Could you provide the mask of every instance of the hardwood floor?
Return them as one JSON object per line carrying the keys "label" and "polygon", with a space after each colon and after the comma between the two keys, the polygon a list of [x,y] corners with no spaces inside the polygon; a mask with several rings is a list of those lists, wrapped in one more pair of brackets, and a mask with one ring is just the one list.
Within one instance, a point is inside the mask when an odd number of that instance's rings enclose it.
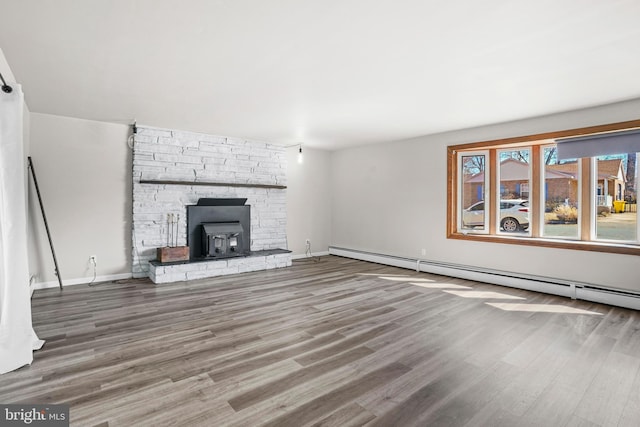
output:
{"label": "hardwood floor", "polygon": [[193,425],[274,426],[521,426],[637,426],[640,419],[640,315],[636,311],[389,267],[327,255],[320,262],[298,261],[290,268],[158,286],[144,279],[102,284],[37,291],[32,299],[34,326],[40,337],[48,341],[30,366],[0,377],[0,403],[70,403],[72,425],[91,426]]}

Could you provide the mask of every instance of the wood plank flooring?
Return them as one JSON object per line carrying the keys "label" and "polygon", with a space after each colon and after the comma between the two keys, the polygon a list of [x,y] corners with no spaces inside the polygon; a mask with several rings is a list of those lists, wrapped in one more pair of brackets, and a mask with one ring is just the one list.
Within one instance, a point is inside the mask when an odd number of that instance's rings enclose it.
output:
{"label": "wood plank flooring", "polygon": [[290,268],[158,286],[146,280],[136,280],[37,291],[32,299],[34,326],[40,337],[48,341],[30,366],[0,377],[0,403],[69,403],[72,426],[159,426],[163,425],[244,426],[577,426],[638,426],[640,418],[640,315],[636,311],[340,258],[327,255],[318,262],[299,260]]}

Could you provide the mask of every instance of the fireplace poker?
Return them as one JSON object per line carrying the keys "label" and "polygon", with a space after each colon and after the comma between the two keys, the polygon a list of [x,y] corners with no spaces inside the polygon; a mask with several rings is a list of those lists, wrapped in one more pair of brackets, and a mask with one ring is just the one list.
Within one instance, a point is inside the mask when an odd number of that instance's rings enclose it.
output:
{"label": "fireplace poker", "polygon": [[169,213],[167,215],[167,247],[169,247],[171,246],[172,236],[171,237],[172,231],[172,215],[173,214]]}
{"label": "fireplace poker", "polygon": [[178,227],[180,214],[176,214],[174,224],[175,224],[174,243],[174,247],[177,247],[178,245]]}

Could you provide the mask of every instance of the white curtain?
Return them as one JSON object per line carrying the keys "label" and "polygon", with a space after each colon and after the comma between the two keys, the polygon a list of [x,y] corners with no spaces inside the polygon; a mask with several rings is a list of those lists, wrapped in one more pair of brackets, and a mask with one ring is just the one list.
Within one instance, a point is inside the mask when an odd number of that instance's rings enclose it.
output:
{"label": "white curtain", "polygon": [[14,370],[32,362],[34,349],[40,348],[44,342],[38,339],[32,327],[27,253],[26,188],[26,161],[23,151],[23,110],[24,104],[23,95],[20,85],[12,84],[13,92],[8,94],[0,91],[0,374]]}

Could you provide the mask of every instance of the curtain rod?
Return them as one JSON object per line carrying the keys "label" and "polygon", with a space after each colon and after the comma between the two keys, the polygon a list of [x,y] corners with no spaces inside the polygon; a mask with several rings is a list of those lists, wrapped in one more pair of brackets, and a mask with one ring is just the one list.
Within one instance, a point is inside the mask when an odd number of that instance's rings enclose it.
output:
{"label": "curtain rod", "polygon": [[1,90],[6,93],[11,93],[12,91],[13,90],[11,86],[7,85],[1,73],[0,74],[0,79],[2,82]]}

